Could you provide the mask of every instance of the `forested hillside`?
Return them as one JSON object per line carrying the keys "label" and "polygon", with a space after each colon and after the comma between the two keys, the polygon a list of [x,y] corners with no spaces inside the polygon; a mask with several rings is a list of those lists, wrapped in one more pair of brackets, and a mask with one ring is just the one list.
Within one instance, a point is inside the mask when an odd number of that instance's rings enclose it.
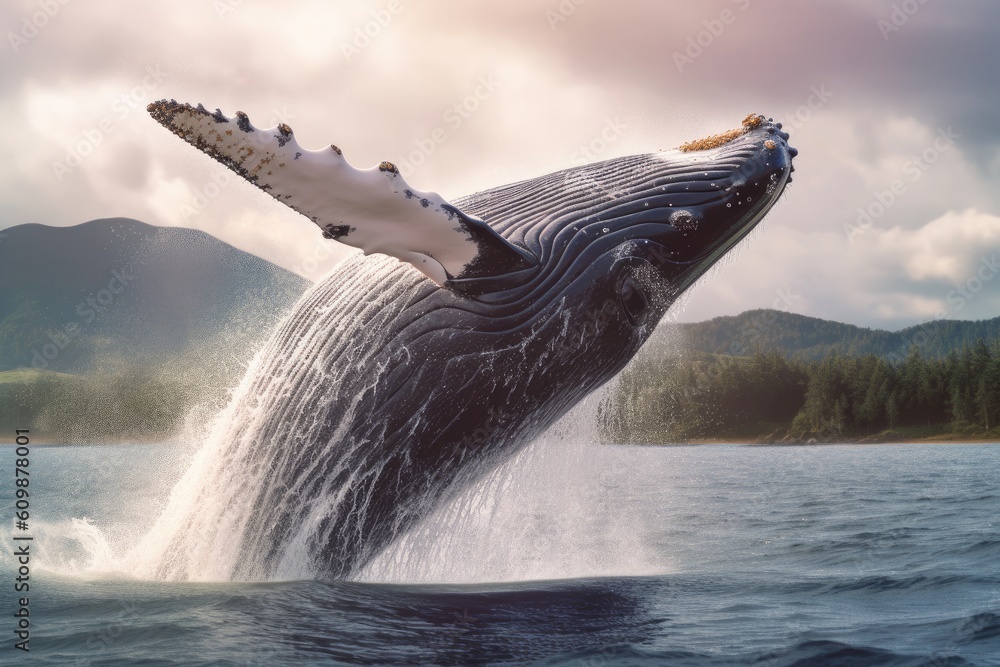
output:
{"label": "forested hillside", "polygon": [[936,320],[894,332],[867,328],[774,310],[751,310],[736,316],[721,317],[698,323],[676,325],[683,337],[686,347],[692,351],[733,356],[743,356],[759,352],[776,352],[787,358],[819,360],[834,354],[849,356],[873,355],[901,362],[915,344],[923,357],[940,358],[963,347],[975,345],[978,340],[990,341],[1000,338],[1000,317],[982,321]]}
{"label": "forested hillside", "polygon": [[163,438],[175,432],[196,405],[219,405],[241,377],[256,348],[306,287],[309,281],[194,229],[154,227],[134,220],[119,218],[93,221],[72,227],[24,225],[6,229],[0,253],[0,427],[10,434],[16,428],[31,428],[36,440],[68,442]]}
{"label": "forested hillside", "polygon": [[859,357],[833,353],[820,361],[789,359],[775,351],[759,352],[747,357],[713,355],[700,352],[681,353],[664,358],[657,366],[635,365],[624,374],[608,408],[608,435],[615,441],[672,442],[694,439],[728,438],[773,441],[853,441],[883,434],[883,439],[900,439],[907,435],[986,437],[1000,429],[1000,338],[988,344],[982,340],[939,358],[927,358],[914,346],[900,363],[870,354]]}

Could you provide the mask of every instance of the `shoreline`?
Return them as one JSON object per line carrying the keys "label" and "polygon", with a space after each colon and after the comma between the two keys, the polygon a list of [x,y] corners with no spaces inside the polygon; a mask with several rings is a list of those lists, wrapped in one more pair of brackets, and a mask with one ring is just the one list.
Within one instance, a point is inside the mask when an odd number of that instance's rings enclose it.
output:
{"label": "shoreline", "polygon": [[[814,441],[789,441],[785,442],[759,441],[748,438],[698,438],[677,442],[618,442],[604,441],[599,444],[617,446],[672,447],[709,446],[789,447],[852,445],[864,446],[874,445],[1000,445],[1000,438],[934,438],[890,440],[886,439],[853,439]],[[142,446],[173,445],[178,443],[174,438],[154,439],[145,439],[132,438],[120,440],[94,441],[32,440],[29,446],[50,447],[101,446]],[[15,442],[0,442],[0,447],[16,447]]]}
{"label": "shoreline", "polygon": [[796,442],[773,443],[769,442],[750,442],[746,440],[706,439],[698,439],[684,442],[666,442],[662,443],[642,442],[605,442],[601,444],[612,446],[625,446],[669,448],[674,447],[700,447],[725,446],[763,448],[772,447],[776,448],[854,446],[864,447],[871,446],[929,446],[938,445],[973,446],[1000,446],[1000,441],[994,440],[937,440],[864,442],[856,441],[837,441],[808,443]]}
{"label": "shoreline", "polygon": [[959,437],[952,438],[942,437],[888,439],[875,437],[869,438],[849,438],[829,440],[808,440],[774,441],[751,438],[726,438],[695,438],[679,442],[661,442],[607,443],[605,444],[626,444],[642,446],[695,446],[728,445],[759,447],[786,447],[809,446],[851,445],[1000,445],[1000,437],[995,438]]}
{"label": "shoreline", "polygon": [[785,428],[754,434],[709,436],[682,438],[671,438],[669,434],[655,432],[618,434],[633,437],[632,444],[665,445],[722,445],[777,446],[846,445],[888,445],[892,444],[909,445],[932,444],[1000,444],[1000,429],[985,430],[961,425],[936,424],[916,427],[905,427],[868,434],[843,434],[839,435],[798,432],[791,433]]}
{"label": "shoreline", "polygon": [[[172,437],[157,438],[138,438],[112,439],[97,441],[75,441],[52,439],[47,438],[31,439],[28,446],[35,447],[97,446],[111,445],[120,446],[145,446],[167,444],[174,444],[177,440]],[[13,440],[9,441],[5,440],[0,443],[0,447],[9,446],[17,446]]]}
{"label": "shoreline", "polygon": [[800,441],[790,442],[770,442],[766,441],[758,442],[743,440],[717,439],[709,439],[693,440],[690,444],[697,445],[740,445],[761,447],[803,446],[848,445],[940,445],[944,444],[965,445],[974,445],[1000,444],[1000,439],[979,439],[975,438],[955,439],[928,438],[926,439],[875,440],[859,439],[848,439],[832,441],[822,441],[804,442]]}

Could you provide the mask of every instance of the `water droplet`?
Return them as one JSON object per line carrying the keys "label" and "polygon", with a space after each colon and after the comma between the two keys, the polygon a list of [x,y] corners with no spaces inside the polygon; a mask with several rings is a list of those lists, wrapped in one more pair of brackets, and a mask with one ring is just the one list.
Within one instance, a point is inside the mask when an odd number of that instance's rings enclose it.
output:
{"label": "water droplet", "polygon": [[605,227],[604,227],[602,231],[605,233],[607,233],[609,232],[609,228]]}
{"label": "water droplet", "polygon": [[731,203],[728,203],[726,204],[727,208],[731,208]]}
{"label": "water droplet", "polygon": [[643,206],[648,207],[649,205],[649,203],[647,202],[643,204],[645,205]]}

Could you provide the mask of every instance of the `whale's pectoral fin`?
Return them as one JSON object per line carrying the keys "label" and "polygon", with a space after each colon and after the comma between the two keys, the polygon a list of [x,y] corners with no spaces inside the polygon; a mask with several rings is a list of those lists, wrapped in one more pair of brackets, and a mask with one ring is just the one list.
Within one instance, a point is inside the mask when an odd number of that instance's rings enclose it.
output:
{"label": "whale's pectoral fin", "polygon": [[264,130],[255,128],[241,111],[233,119],[207,109],[165,100],[150,104],[147,108],[152,117],[175,134],[247,179],[282,203],[304,215],[322,229],[325,236],[372,253],[383,253],[410,263],[440,285],[461,289],[455,281],[502,275],[531,267],[537,262],[530,254],[505,240],[483,221],[460,211],[436,193],[418,191],[408,186],[396,167],[387,161],[369,169],[356,169],[349,164],[335,145],[315,152],[300,147],[287,124]]}

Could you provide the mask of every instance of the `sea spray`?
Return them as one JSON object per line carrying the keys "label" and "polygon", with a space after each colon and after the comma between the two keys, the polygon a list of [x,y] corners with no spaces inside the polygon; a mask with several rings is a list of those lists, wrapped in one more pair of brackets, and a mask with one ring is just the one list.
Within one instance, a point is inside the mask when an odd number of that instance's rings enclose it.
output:
{"label": "sea spray", "polygon": [[39,547],[36,551],[35,564],[37,570],[70,577],[89,578],[124,575],[124,569],[111,544],[106,533],[87,518],[72,518],[68,520],[51,522],[36,521],[34,527],[34,540]]}
{"label": "sea spray", "polygon": [[[598,476],[573,448],[596,439],[594,422],[573,417],[571,433],[540,444],[512,467],[504,465],[625,363],[647,334],[613,317],[603,323],[616,333],[576,327],[589,311],[577,314],[556,299],[550,316],[534,319],[530,313],[492,320],[463,310],[471,305],[433,287],[417,271],[388,258],[355,256],[345,261],[304,295],[257,355],[230,403],[210,425],[188,471],[173,490],[163,514],[129,557],[137,573],[149,578],[204,581],[379,577],[405,579],[563,577],[634,569],[628,565],[594,561],[587,545],[571,536],[618,529],[613,521],[596,528],[592,522],[608,515],[592,508],[577,513],[591,524],[573,523],[572,514],[561,515],[556,525],[509,518],[486,521],[489,517],[514,517],[534,500],[571,508],[579,501],[565,496],[574,488],[586,489]],[[452,544],[497,544],[492,533],[524,529],[563,536],[546,550],[519,549],[522,560],[476,559],[494,563],[489,571],[466,567],[470,559]],[[377,566],[367,575],[363,570],[402,537],[416,535],[388,560],[411,563],[390,572]],[[421,540],[439,551],[434,565],[406,552]],[[436,527],[424,521],[437,512],[446,519]],[[538,544],[540,540],[525,534],[517,544]],[[588,410],[596,412],[599,399],[594,395]],[[468,534],[489,535],[492,543]]]}
{"label": "sea spray", "polygon": [[608,474],[617,474],[615,446],[603,444],[599,408],[614,390],[613,382],[588,397],[518,455],[447,504],[383,552],[356,577],[361,581],[384,583],[457,583],[503,582],[608,576],[661,574],[673,568],[667,557],[652,550],[645,540],[652,531],[642,514],[626,512],[607,482]]}
{"label": "sea spray", "polygon": [[[329,355],[344,357],[344,363],[334,367],[342,374],[354,372],[365,357],[378,350],[382,328],[360,326],[393,317],[391,305],[395,291],[411,289],[414,279],[380,295],[373,295],[370,288],[398,265],[388,258],[352,259],[334,269],[347,278],[335,284],[321,283],[307,292],[254,358],[231,400],[202,433],[188,433],[185,437],[203,440],[187,471],[171,492],[166,507],[156,523],[127,558],[137,576],[167,580],[222,581],[234,579],[305,579],[314,575],[305,538],[323,512],[340,499],[336,487],[313,495],[310,502],[297,502],[297,489],[290,489],[272,476],[272,469],[298,457],[319,460],[325,448],[340,446],[342,433],[337,431],[322,441],[313,437],[325,404],[336,400],[341,377],[332,376],[319,364],[296,364],[285,356],[284,341],[296,340],[294,355],[313,360]],[[268,540],[267,521],[285,521],[291,529],[267,547],[272,553],[262,553]],[[276,550],[283,565],[275,567],[252,557],[270,555]],[[340,423],[350,423],[352,397],[346,397]],[[261,515],[267,508],[254,503],[259,497],[269,501],[273,514],[261,523]],[[295,392],[297,400],[281,402],[288,392]],[[303,473],[302,484],[310,484],[308,467]],[[318,451],[303,453],[307,446]]]}

